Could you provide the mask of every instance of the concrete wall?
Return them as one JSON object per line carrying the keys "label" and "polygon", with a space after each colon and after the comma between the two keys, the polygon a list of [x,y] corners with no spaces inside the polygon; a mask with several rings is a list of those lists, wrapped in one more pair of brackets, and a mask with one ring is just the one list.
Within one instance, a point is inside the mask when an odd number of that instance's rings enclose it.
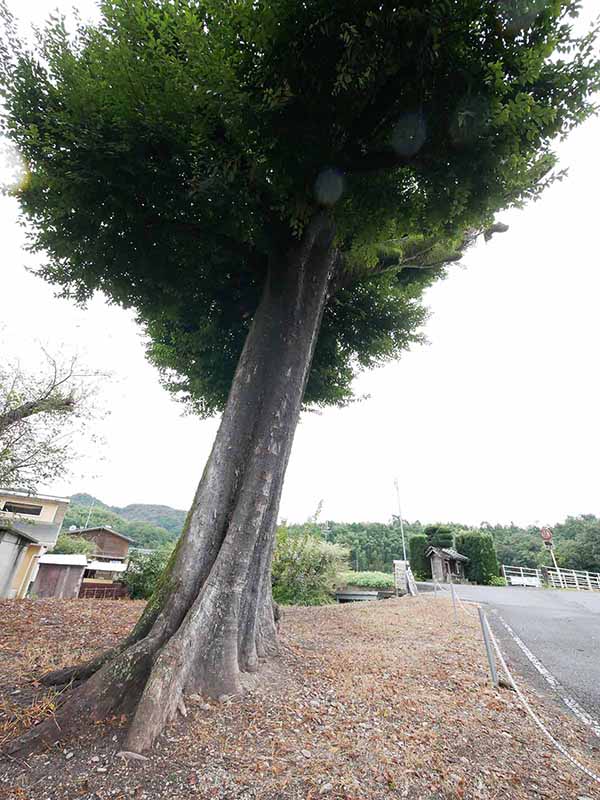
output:
{"label": "concrete wall", "polygon": [[27,540],[23,539],[18,533],[6,530],[0,530],[0,597],[9,597],[13,596],[11,592],[14,576],[19,567],[22,558],[27,545]]}
{"label": "concrete wall", "polygon": [[432,574],[433,578],[439,582],[444,582],[445,578],[443,568],[443,563],[442,559],[437,556],[433,555],[431,557],[431,564]]}
{"label": "concrete wall", "polygon": [[37,561],[39,557],[43,552],[45,548],[41,545],[35,544],[29,544],[25,549],[17,569],[14,574],[12,583],[10,596],[19,599],[26,597],[29,586],[37,567]]}

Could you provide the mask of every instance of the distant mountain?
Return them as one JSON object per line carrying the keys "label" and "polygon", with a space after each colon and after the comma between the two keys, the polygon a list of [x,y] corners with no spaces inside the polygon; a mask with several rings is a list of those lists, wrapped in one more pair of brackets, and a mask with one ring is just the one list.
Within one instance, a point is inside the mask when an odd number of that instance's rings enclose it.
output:
{"label": "distant mountain", "polygon": [[131,504],[123,508],[108,505],[88,493],[76,493],[70,497],[71,502],[63,524],[63,530],[67,530],[72,526],[80,527],[100,525],[109,525],[117,531],[133,539],[136,545],[141,547],[156,548],[176,540],[180,534],[186,517],[186,512],[163,505],[143,504]]}
{"label": "distant mountain", "polygon": [[179,536],[183,527],[187,513],[186,511],[180,510],[164,505],[140,504],[131,504],[121,508],[111,507],[111,510],[128,520],[144,521],[163,528]]}
{"label": "distant mountain", "polygon": [[77,493],[70,496],[70,500],[72,504],[74,504],[89,507],[93,505],[98,507],[109,508],[109,507],[97,498],[89,494],[85,493]]}

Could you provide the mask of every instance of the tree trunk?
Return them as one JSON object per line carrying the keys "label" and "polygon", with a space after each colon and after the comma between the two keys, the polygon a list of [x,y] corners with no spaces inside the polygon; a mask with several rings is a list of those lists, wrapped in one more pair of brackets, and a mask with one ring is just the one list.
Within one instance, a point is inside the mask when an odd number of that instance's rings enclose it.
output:
{"label": "tree trunk", "polygon": [[280,496],[306,382],[322,318],[335,256],[332,222],[324,211],[313,218],[301,238],[278,263],[271,266],[264,291],[238,364],[221,424],[177,547],[158,588],[131,635],[119,647],[83,665],[47,676],[46,682],[85,681],[72,691],[54,719],[38,726],[14,743],[13,752],[24,752],[57,738],[58,722],[62,731],[83,716],[101,718],[110,713],[134,713],[124,749],[140,753],[148,750],[178,709],[185,714],[184,695],[196,691],[215,697],[239,693],[264,658],[277,652],[276,632],[271,592],[270,568]]}

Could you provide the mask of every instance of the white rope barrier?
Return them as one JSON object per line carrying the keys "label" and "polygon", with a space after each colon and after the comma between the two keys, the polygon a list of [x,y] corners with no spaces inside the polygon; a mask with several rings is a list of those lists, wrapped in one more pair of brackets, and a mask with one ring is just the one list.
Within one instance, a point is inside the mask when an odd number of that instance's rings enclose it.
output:
{"label": "white rope barrier", "polygon": [[595,773],[573,757],[561,743],[556,740],[533,710],[517,684],[507,665],[491,627],[486,616],[485,619],[486,626],[502,668],[509,681],[526,711],[545,736],[570,763],[596,782],[600,784],[600,776]]}
{"label": "white rope barrier", "polygon": [[[600,784],[600,776],[575,759],[561,743],[557,741],[534,711],[526,698],[517,684],[507,665],[496,638],[492,630],[486,615],[483,615],[486,628],[501,666],[509,682],[527,713],[544,735],[554,746],[571,764],[597,783]],[[467,607],[459,596],[455,594],[457,600],[461,608],[471,617],[476,617]],[[434,583],[441,590],[443,589],[434,579]]]}

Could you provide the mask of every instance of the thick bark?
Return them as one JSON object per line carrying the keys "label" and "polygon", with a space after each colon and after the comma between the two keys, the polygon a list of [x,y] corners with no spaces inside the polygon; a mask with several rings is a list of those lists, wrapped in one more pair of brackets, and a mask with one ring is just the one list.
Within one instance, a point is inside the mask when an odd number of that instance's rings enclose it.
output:
{"label": "thick bark", "polygon": [[[59,711],[58,722],[62,729],[84,714],[98,719],[112,712],[135,711],[125,746],[128,751],[146,751],[178,709],[184,711],[184,694],[198,691],[214,697],[239,693],[259,667],[260,660],[276,653],[277,647],[270,580],[270,567],[276,521],[283,482],[325,304],[335,253],[332,243],[332,225],[326,213],[314,217],[301,240],[280,261],[271,266],[265,289],[239,362],[218,433],[177,548],[160,586],[134,631],[119,648],[82,666],[48,675],[45,682],[83,681]],[[14,745],[14,750],[30,750],[37,742],[56,739],[56,722],[43,724]]]}

